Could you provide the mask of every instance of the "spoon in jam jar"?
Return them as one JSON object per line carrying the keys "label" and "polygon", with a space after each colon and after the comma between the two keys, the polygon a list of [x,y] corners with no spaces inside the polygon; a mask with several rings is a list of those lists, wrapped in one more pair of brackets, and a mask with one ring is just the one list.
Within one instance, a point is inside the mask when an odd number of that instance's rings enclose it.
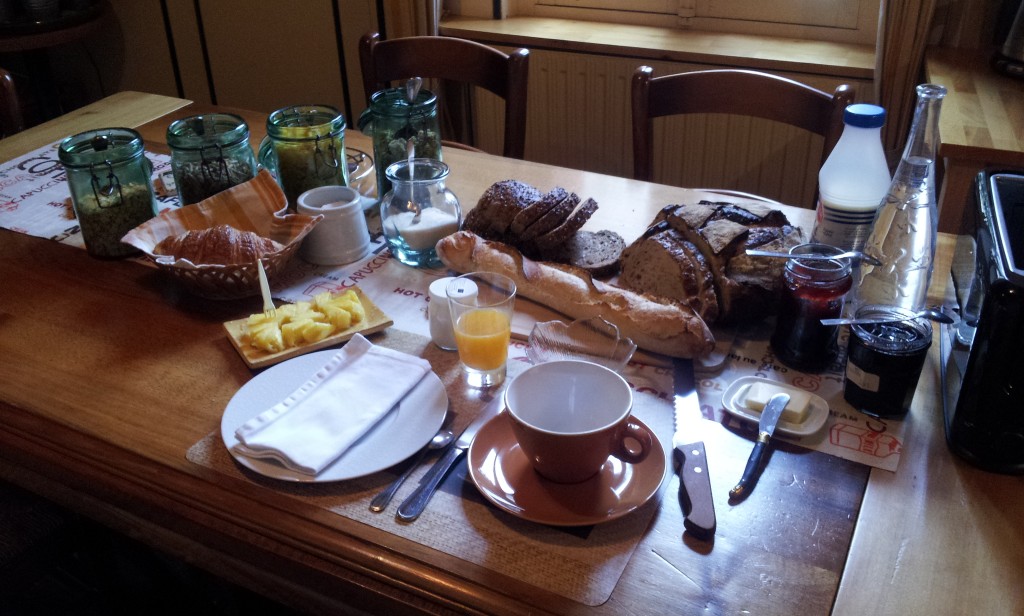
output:
{"label": "spoon in jam jar", "polygon": [[919,318],[926,318],[933,321],[945,324],[951,324],[955,320],[940,309],[932,308],[927,308],[904,316],[893,314],[877,317],[867,317],[855,318],[849,317],[839,318],[821,319],[821,324],[825,326],[848,325],[857,325],[901,322],[913,320]]}
{"label": "spoon in jam jar", "polygon": [[747,249],[746,254],[750,256],[768,257],[794,259],[809,260],[823,260],[850,259],[876,266],[883,265],[877,259],[860,251],[852,250],[834,254],[796,253],[782,252],[752,249]]}

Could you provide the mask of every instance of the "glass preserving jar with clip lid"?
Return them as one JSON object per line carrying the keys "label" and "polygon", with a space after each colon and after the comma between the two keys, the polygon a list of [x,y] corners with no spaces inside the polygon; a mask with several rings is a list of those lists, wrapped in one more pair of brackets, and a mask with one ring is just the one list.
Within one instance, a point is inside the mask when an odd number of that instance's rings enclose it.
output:
{"label": "glass preserving jar with clip lid", "polygon": [[271,113],[267,120],[267,135],[259,147],[258,162],[275,176],[287,199],[289,212],[295,212],[299,195],[310,189],[322,186],[348,184],[348,169],[344,137],[346,122],[344,117],[336,108],[326,105],[297,105],[283,108]]}
{"label": "glass preserving jar with clip lid", "polygon": [[151,180],[152,166],[144,154],[144,145],[141,135],[130,128],[105,128],[83,132],[66,138],[59,145],[58,157],[66,171],[74,210],[80,226],[87,252],[92,256],[102,258],[118,258],[137,253],[137,249],[121,242],[121,238],[129,231],[156,215],[157,208]]}
{"label": "glass preserving jar with clip lid", "polygon": [[381,90],[371,95],[370,104],[359,118],[359,129],[373,139],[373,155],[376,167],[378,199],[383,199],[393,186],[385,171],[394,163],[409,158],[409,143],[412,142],[415,157],[442,161],[441,136],[438,117],[437,98],[435,94],[425,89],[407,87]]}
{"label": "glass preserving jar with clip lid", "polygon": [[234,114],[216,113],[189,117],[172,122],[167,129],[167,142],[171,150],[171,166],[178,194],[182,205],[195,203],[254,177],[256,168],[254,156],[249,142],[250,130],[244,119]]}

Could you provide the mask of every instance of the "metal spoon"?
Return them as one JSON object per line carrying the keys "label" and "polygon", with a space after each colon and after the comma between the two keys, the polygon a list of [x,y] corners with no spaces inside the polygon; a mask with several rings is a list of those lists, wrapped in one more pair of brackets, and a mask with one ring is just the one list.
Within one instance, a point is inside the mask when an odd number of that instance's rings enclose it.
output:
{"label": "metal spoon", "polygon": [[385,509],[399,488],[404,482],[419,465],[429,451],[441,449],[447,446],[455,436],[451,430],[441,429],[424,448],[423,447],[403,473],[385,489],[372,499],[369,509],[374,512],[380,512]]}
{"label": "metal spoon", "polygon": [[821,324],[825,326],[865,324],[871,324],[890,323],[907,321],[919,318],[927,318],[933,321],[945,324],[950,324],[954,322],[954,319],[939,309],[928,308],[916,312],[906,317],[901,317],[893,315],[889,316],[854,318],[841,318],[821,319]]}
{"label": "metal spoon", "polygon": [[781,252],[752,249],[747,249],[746,254],[750,256],[773,257],[779,258],[813,260],[851,259],[857,261],[861,261],[876,266],[882,266],[881,262],[877,259],[860,251],[847,251],[832,255],[813,253],[802,253],[794,254],[787,252]]}

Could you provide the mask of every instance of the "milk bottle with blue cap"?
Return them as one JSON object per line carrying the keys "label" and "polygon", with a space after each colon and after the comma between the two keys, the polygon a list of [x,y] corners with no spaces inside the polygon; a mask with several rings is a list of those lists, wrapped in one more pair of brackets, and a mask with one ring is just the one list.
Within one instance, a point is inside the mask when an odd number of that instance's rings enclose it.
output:
{"label": "milk bottle with blue cap", "polygon": [[845,250],[861,250],[871,230],[875,213],[885,197],[891,182],[891,177],[881,142],[880,131],[885,121],[885,110],[879,106],[867,104],[854,104],[847,107],[844,113],[844,132],[820,170],[819,177],[819,196],[812,242],[829,244]]}

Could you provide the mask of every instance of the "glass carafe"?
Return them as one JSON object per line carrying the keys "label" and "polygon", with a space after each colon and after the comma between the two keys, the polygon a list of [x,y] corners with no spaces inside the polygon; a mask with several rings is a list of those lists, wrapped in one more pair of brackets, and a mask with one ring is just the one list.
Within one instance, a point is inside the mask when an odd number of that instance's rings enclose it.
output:
{"label": "glass carafe", "polygon": [[344,116],[335,108],[325,105],[298,105],[280,109],[271,113],[267,120],[267,136],[260,145],[258,158],[261,165],[269,169],[275,176],[287,199],[289,212],[295,212],[298,196],[309,189],[329,185],[348,185],[348,170],[344,138],[346,124]]}
{"label": "glass carafe", "polygon": [[386,174],[393,187],[383,198],[380,205],[383,231],[393,255],[403,263],[416,267],[432,267],[440,265],[435,248],[437,241],[459,229],[462,219],[461,209],[457,198],[444,184],[450,170],[445,163],[432,159],[417,158],[396,162],[387,168]]}
{"label": "glass carafe", "polygon": [[256,164],[249,141],[249,127],[243,118],[233,114],[217,113],[189,117],[170,123],[167,132],[167,142],[171,150],[171,166],[181,205],[195,203],[254,177]]}
{"label": "glass carafe", "polygon": [[121,242],[121,238],[129,231],[153,217],[158,212],[151,179],[152,165],[144,154],[143,138],[136,131],[126,128],[105,128],[81,133],[65,138],[59,146],[58,156],[66,171],[73,207],[80,226],[87,252],[93,256],[103,258],[116,258],[138,253],[137,249]]}
{"label": "glass carafe", "polygon": [[941,85],[924,84],[917,86],[917,103],[907,143],[887,194],[876,214],[864,251],[882,263],[878,267],[863,262],[855,298],[856,305],[866,304],[896,306],[915,311],[925,306],[933,265],[937,232],[936,158],[939,144],[938,123],[942,100],[947,90]]}
{"label": "glass carafe", "polygon": [[370,105],[359,118],[360,130],[373,138],[373,155],[377,172],[377,194],[380,199],[392,188],[386,173],[391,164],[408,158],[408,144],[411,139],[415,147],[415,157],[438,160],[442,160],[440,132],[436,96],[428,90],[420,89],[410,104],[405,88],[392,88],[376,92],[371,96]]}

